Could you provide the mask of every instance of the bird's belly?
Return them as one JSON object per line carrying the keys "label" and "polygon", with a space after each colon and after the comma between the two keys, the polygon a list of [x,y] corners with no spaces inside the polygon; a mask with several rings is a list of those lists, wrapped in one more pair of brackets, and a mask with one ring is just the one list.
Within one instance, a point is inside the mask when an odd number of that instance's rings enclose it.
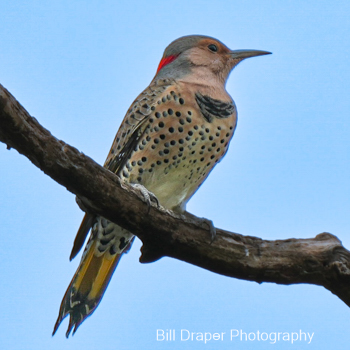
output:
{"label": "bird's belly", "polygon": [[161,109],[161,104],[155,113],[149,119],[149,123],[143,135],[138,141],[137,145],[130,155],[119,175],[127,182],[141,184],[156,195],[163,206],[169,209],[184,208],[186,203],[199,187],[216,164],[223,157],[227,150],[229,142],[233,135],[236,119],[235,114],[226,119],[215,119],[211,122],[207,122],[197,110],[190,105],[186,108],[172,104],[170,109],[169,104]]}
{"label": "bird's belly", "polygon": [[146,175],[143,180],[143,184],[147,189],[155,194],[163,207],[171,209],[180,207],[184,208],[186,203],[195,192],[203,181],[202,179],[205,175],[200,173],[200,169],[192,171],[193,173],[186,167],[182,167],[178,168],[175,168],[166,173],[160,169],[152,174]]}

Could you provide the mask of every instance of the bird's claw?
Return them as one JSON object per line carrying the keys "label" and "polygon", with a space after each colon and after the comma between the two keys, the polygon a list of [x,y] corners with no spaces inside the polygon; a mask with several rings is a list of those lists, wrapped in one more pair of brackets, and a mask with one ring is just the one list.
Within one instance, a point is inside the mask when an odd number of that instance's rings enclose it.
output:
{"label": "bird's claw", "polygon": [[82,211],[86,212],[87,214],[88,210],[84,204],[83,198],[82,200],[80,197],[76,196],[75,198],[76,202]]}
{"label": "bird's claw", "polygon": [[151,192],[146,189],[147,188],[140,184],[131,184],[131,186],[135,189],[136,189],[141,193],[142,199],[148,206],[148,212],[149,212],[152,205],[152,203],[153,201],[158,209],[160,206],[160,204],[158,198]]}
{"label": "bird's claw", "polygon": [[211,237],[211,242],[209,243],[213,243],[214,239],[215,241],[216,233],[216,229],[212,221],[208,219],[204,218],[200,218],[201,222],[202,223],[206,224],[209,228],[209,230]]}

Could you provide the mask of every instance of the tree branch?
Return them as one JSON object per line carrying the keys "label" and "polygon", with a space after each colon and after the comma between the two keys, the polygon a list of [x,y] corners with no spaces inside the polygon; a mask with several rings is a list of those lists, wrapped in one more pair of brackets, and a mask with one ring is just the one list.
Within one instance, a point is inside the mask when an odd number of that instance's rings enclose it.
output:
{"label": "tree branch", "polygon": [[344,248],[338,238],[328,233],[322,233],[311,239],[293,239],[270,241],[217,229],[216,239],[212,242],[207,222],[190,214],[178,215],[163,208],[150,207],[140,199],[139,193],[127,184],[121,183],[119,178],[73,147],[54,137],[33,118],[28,113],[7,90],[0,85],[0,141],[6,144],[8,149],[14,148],[53,179],[80,198],[86,210],[101,215],[127,229],[139,237],[143,243],[141,262],[152,262],[164,256],[173,257],[223,275],[258,282],[272,282],[280,284],[308,283],[323,286],[329,290],[350,306],[350,252]]}

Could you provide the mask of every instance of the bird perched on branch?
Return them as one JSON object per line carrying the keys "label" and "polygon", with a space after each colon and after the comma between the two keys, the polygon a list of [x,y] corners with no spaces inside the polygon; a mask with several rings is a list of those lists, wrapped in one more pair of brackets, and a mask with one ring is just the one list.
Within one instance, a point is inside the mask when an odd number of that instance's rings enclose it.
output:
{"label": "bird perched on branch", "polygon": [[[138,187],[142,186],[155,195],[162,206],[173,211],[181,212],[185,210],[186,204],[225,154],[235,130],[237,118],[236,106],[225,88],[226,81],[233,68],[242,60],[251,57],[269,54],[270,52],[254,50],[231,50],[218,40],[206,36],[192,35],[179,38],[174,41],[166,48],[155,75],[149,86],[137,97],[127,112],[114,140],[104,166],[126,182]],[[121,257],[131,247],[134,237],[132,233],[102,217],[86,214],[78,231],[70,258],[73,259],[81,249],[88,233],[91,232],[78,268],[63,298],[53,333],[54,334],[65,317],[70,315],[67,338],[73,328],[73,335],[79,326],[98,306]]]}

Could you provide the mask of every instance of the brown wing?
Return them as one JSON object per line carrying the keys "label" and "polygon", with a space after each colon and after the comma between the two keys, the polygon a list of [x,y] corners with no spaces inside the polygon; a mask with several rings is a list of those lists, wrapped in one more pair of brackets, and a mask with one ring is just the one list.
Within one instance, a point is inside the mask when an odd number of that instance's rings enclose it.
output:
{"label": "brown wing", "polygon": [[[146,121],[155,108],[156,102],[168,97],[161,95],[173,82],[172,80],[161,80],[153,83],[138,96],[131,106],[123,120],[115,138],[109,153],[105,162],[104,167],[117,174],[120,169],[122,169],[130,154],[136,146],[139,140],[143,135],[147,127]],[[76,256],[81,249],[83,245],[87,235],[95,220],[95,215],[86,213],[75,238],[70,257],[70,261]]]}
{"label": "brown wing", "polygon": [[128,148],[136,142],[140,137],[140,133],[144,131],[142,127],[154,109],[157,102],[167,98],[167,97],[162,94],[168,87],[175,82],[172,80],[162,80],[155,82],[142,92],[133,103],[123,120],[115,138],[106,160],[104,166],[114,172],[120,167],[116,167],[116,162],[118,163],[123,160],[125,161],[130,152]]}

